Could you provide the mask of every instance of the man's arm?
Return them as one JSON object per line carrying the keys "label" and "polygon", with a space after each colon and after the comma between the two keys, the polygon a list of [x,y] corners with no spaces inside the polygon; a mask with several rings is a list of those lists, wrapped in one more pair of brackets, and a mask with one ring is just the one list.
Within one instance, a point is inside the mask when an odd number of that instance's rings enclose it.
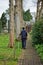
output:
{"label": "man's arm", "polygon": [[26,31],[26,35],[27,37],[27,33]]}
{"label": "man's arm", "polygon": [[26,33],[26,40],[27,38],[27,31]]}
{"label": "man's arm", "polygon": [[21,36],[22,34],[22,30],[20,34]]}

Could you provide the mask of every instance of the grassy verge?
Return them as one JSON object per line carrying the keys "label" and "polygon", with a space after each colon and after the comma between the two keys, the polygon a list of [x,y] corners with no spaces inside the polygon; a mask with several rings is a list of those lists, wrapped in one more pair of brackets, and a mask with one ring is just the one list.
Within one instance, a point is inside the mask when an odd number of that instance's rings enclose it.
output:
{"label": "grassy verge", "polygon": [[[5,35],[7,34],[4,34],[0,35],[0,65],[4,65],[5,62],[7,65],[16,65],[17,64],[17,60],[19,56],[20,55],[22,50],[21,49],[21,42],[17,41],[19,42],[16,41],[14,45],[14,48],[10,49],[12,48],[8,48],[9,38],[9,34]],[[15,61],[15,59],[16,59],[16,60]]]}
{"label": "grassy verge", "polygon": [[37,44],[39,45],[35,45],[35,48],[41,59],[43,62],[43,44]]}

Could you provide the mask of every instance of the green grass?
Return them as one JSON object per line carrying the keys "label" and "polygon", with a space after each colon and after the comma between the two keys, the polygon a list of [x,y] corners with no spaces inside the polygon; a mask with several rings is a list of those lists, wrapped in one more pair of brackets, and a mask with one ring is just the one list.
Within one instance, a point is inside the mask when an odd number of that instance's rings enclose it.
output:
{"label": "green grass", "polygon": [[39,55],[42,61],[43,61],[43,44],[37,44],[39,45],[35,45],[35,47],[37,51],[37,52]]}
{"label": "green grass", "polygon": [[[20,56],[22,50],[21,50],[21,42],[18,41],[18,42],[16,41],[14,45],[14,48],[8,48],[8,43],[9,43],[9,34],[2,34],[2,35],[0,35],[0,65],[3,65],[4,61],[1,60],[5,60],[5,62],[7,65],[16,65],[17,64],[17,59],[18,59],[18,57]],[[19,48],[18,48],[18,45],[19,45]],[[8,59],[7,61],[6,59]],[[16,59],[16,60],[15,59]],[[15,61],[14,61],[15,60]]]}

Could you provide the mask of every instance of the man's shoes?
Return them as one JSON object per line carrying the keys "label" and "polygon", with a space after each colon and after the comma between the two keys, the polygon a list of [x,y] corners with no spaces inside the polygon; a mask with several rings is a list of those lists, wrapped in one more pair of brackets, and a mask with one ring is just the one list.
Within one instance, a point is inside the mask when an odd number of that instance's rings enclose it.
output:
{"label": "man's shoes", "polygon": [[21,49],[25,49],[27,48],[23,48]]}

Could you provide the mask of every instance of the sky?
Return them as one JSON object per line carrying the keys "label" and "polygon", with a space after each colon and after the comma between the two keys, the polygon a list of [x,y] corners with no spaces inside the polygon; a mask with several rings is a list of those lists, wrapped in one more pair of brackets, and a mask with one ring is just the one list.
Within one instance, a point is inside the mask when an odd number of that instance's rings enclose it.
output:
{"label": "sky", "polygon": [[36,12],[36,7],[37,5],[36,4],[37,0],[36,1],[34,0],[24,0],[23,2],[23,6],[25,10],[30,9],[31,12]]}
{"label": "sky", "polygon": [[[32,3],[32,0],[23,0],[23,8],[25,11],[29,9],[30,9],[30,12],[36,12],[36,2],[35,4],[34,0],[33,1]],[[9,0],[0,0],[0,18],[3,12],[5,12],[6,9],[9,8]]]}

